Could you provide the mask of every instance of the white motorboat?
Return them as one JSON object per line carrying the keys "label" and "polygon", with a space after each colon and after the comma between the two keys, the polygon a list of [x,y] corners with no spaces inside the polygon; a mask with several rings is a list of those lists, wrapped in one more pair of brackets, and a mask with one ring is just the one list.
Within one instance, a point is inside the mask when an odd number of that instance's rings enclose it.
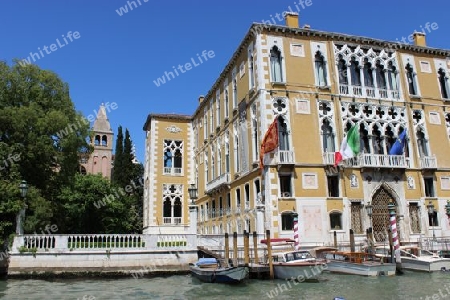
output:
{"label": "white motorboat", "polygon": [[326,259],[327,271],[336,273],[365,276],[394,276],[396,273],[396,265],[391,263],[385,263],[379,258],[373,255],[363,252],[330,251],[325,248],[321,251],[316,249],[314,250],[317,254],[318,257],[322,257]]}
{"label": "white motorboat", "polygon": [[[402,269],[409,270],[426,272],[445,271],[450,270],[450,258],[441,257],[437,254],[430,251],[421,249],[415,246],[400,246],[400,253],[401,265]],[[389,256],[390,252],[388,248],[382,246],[380,247],[376,247],[375,250],[376,255],[380,257],[384,257]]]}
{"label": "white motorboat", "polygon": [[[319,260],[312,256],[310,252],[306,250],[295,250],[293,246],[293,240],[287,239],[274,239],[272,243],[272,249],[275,253],[272,254],[272,261],[274,273],[274,277],[278,279],[293,280],[301,282],[309,280],[316,280],[319,274],[320,275],[326,267],[325,260]],[[266,240],[263,240],[262,243],[266,243]],[[276,250],[277,248],[282,250]]]}

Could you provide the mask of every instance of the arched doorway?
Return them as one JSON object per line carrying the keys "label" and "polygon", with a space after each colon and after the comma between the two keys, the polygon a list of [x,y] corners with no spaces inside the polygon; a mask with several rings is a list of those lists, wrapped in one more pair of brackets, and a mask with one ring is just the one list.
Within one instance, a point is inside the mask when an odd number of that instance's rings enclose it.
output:
{"label": "arched doorway", "polygon": [[[388,204],[393,202],[396,206],[397,216],[397,223],[398,225],[398,207],[396,202],[394,198],[390,192],[385,188],[387,187],[381,186],[375,193],[372,200],[373,210],[372,215],[372,219],[373,235],[376,242],[388,242],[389,217]],[[397,225],[397,233],[400,237],[399,226]]]}

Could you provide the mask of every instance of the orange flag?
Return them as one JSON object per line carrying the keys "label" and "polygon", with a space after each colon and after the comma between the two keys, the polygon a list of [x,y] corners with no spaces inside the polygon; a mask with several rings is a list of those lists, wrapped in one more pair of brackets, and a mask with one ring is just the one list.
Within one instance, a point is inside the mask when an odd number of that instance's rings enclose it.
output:
{"label": "orange flag", "polygon": [[279,141],[278,140],[278,126],[277,117],[276,117],[272,124],[269,127],[268,131],[267,131],[261,144],[260,155],[260,168],[263,169],[264,167],[263,159],[265,154],[270,152],[276,149],[278,146]]}

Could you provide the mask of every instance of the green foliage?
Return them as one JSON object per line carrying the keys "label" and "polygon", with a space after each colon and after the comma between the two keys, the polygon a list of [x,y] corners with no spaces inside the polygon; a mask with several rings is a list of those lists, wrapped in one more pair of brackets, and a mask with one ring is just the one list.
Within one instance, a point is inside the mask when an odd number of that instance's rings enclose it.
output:
{"label": "green foliage", "polygon": [[[29,189],[26,199],[27,208],[24,228],[26,233],[34,232],[38,226],[55,223],[61,217],[54,213],[58,210],[58,204],[55,200],[62,186],[70,183],[74,175],[78,170],[78,150],[90,148],[86,142],[89,126],[80,113],[76,111],[70,98],[68,84],[64,82],[53,72],[41,69],[35,65],[21,65],[16,63],[11,67],[4,62],[0,62],[0,162],[8,161],[8,165],[2,164],[0,171],[0,237],[7,238],[15,229],[16,215],[25,204],[19,193],[18,186],[21,180],[27,180]],[[12,155],[17,155],[17,160],[8,160]]]}
{"label": "green foliage", "polygon": [[122,182],[122,173],[121,173],[123,166],[123,137],[122,128],[123,127],[119,126],[117,135],[115,152],[114,157],[114,161],[113,176],[112,180],[115,184],[119,184],[119,186]]}
{"label": "green foliage", "polygon": [[[90,134],[89,123],[75,108],[70,98],[68,84],[64,82],[53,72],[41,69],[35,65],[21,65],[17,63],[11,66],[0,61],[0,242],[15,232],[17,213],[26,206],[24,228],[25,233],[39,233],[47,225],[57,225],[58,234],[73,233],[140,233],[142,228],[142,185],[143,167],[132,163],[133,158],[131,138],[127,129],[124,140],[121,126],[118,131],[114,165],[113,183],[97,175],[78,175],[80,154],[90,155],[92,148],[88,142]],[[21,180],[26,180],[29,187],[27,197],[23,199],[18,188]],[[130,193],[123,192],[131,180],[135,183]],[[99,201],[105,204],[99,206]]]}
{"label": "green foliage", "polygon": [[115,188],[108,180],[99,175],[85,175],[77,174],[74,179],[74,185],[63,188],[58,200],[63,203],[65,214],[62,231],[69,233],[89,234],[102,233],[124,233],[137,232],[133,229],[134,223],[133,212],[130,207],[131,198],[123,190]]}
{"label": "green foliage", "polygon": [[116,149],[114,162],[113,181],[114,185],[117,190],[124,190],[129,185],[133,186],[131,192],[121,195],[122,202],[126,204],[129,209],[127,214],[130,227],[129,230],[133,232],[139,233],[142,231],[143,199],[143,178],[144,168],[142,164],[137,164],[133,163],[134,157],[132,146],[132,140],[128,129],[125,130],[125,137],[123,137],[122,130],[122,126],[119,126],[116,144]]}
{"label": "green foliage", "polygon": [[18,250],[20,254],[26,253],[30,253],[34,256],[32,257],[36,257],[37,249],[36,247],[31,248],[27,248],[23,246],[20,246]]}

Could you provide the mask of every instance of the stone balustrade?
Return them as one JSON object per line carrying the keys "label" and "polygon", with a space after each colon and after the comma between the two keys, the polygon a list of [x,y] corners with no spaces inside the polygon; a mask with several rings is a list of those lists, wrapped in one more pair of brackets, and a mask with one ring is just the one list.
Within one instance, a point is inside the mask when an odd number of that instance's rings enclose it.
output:
{"label": "stone balustrade", "polygon": [[71,235],[24,235],[15,237],[12,249],[12,253],[37,252],[63,252],[84,251],[112,249],[131,250],[158,250],[162,248],[183,248],[196,247],[196,234],[168,234],[156,235],[134,234],[73,234]]}

